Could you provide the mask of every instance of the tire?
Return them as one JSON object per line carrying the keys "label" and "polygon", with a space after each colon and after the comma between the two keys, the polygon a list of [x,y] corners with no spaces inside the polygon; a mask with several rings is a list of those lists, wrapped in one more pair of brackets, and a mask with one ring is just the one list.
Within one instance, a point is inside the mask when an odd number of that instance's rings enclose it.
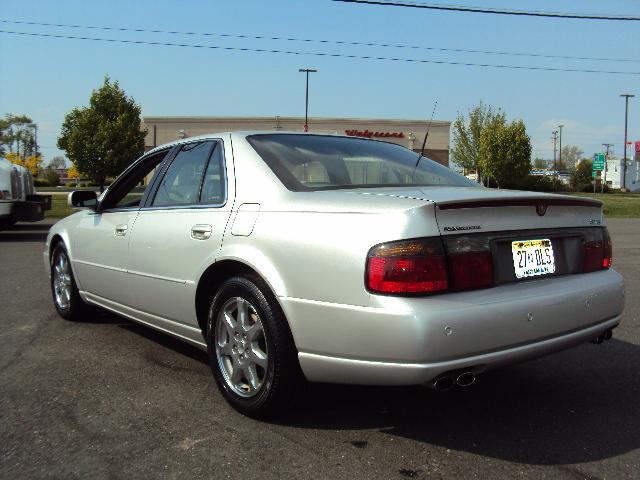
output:
{"label": "tire", "polygon": [[255,418],[266,418],[281,413],[292,404],[298,392],[305,382],[298,363],[297,352],[288,324],[278,304],[266,285],[259,278],[239,276],[226,280],[211,301],[208,318],[206,336],[210,365],[217,384],[222,394],[231,406],[242,414]]}
{"label": "tire", "polygon": [[63,243],[58,243],[54,249],[51,259],[51,285],[52,299],[55,307],[59,315],[67,320],[80,321],[87,310],[87,306],[80,296],[73,274],[68,253]]}
{"label": "tire", "polygon": [[0,220],[0,228],[7,228],[11,227],[17,223],[17,220],[14,220],[10,218],[8,219],[6,219]]}

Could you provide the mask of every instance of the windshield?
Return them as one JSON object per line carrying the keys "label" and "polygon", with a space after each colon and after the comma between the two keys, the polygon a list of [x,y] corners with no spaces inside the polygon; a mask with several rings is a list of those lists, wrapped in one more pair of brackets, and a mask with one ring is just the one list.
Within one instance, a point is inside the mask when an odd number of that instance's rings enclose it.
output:
{"label": "windshield", "polygon": [[261,134],[246,137],[248,141],[288,189],[294,191],[309,191],[348,188],[402,186],[477,186],[477,184],[426,157],[422,157],[417,167],[418,154],[401,146],[389,143],[364,139],[333,136],[294,134]]}

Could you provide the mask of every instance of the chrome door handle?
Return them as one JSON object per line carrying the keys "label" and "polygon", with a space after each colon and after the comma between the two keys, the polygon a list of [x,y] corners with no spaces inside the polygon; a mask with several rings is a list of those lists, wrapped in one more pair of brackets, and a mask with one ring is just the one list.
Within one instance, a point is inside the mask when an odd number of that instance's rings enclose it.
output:
{"label": "chrome door handle", "polygon": [[205,240],[211,237],[212,231],[212,226],[204,224],[199,224],[193,226],[191,230],[191,238],[197,240]]}
{"label": "chrome door handle", "polygon": [[128,226],[125,224],[120,224],[122,225],[117,225],[115,228],[115,235],[118,236],[125,236],[127,232]]}

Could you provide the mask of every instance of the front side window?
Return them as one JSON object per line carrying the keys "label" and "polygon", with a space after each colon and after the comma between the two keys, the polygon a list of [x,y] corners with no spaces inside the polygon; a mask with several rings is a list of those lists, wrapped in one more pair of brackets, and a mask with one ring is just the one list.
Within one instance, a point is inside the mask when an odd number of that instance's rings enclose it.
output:
{"label": "front side window", "polygon": [[203,177],[212,149],[216,142],[201,142],[182,145],[179,151],[166,172],[158,187],[152,206],[186,205],[198,203],[200,195]]}
{"label": "front side window", "polygon": [[332,136],[295,134],[261,134],[247,137],[248,141],[288,189],[294,191],[306,191],[348,188],[395,186],[456,186],[477,187],[477,184],[426,157],[420,158],[418,154],[401,146],[389,143],[356,138]]}
{"label": "front side window", "polygon": [[150,187],[154,175],[168,153],[171,149],[167,149],[151,155],[143,159],[128,172],[117,179],[111,187],[107,190],[105,198],[101,203],[101,210],[128,208],[138,208],[146,191]]}

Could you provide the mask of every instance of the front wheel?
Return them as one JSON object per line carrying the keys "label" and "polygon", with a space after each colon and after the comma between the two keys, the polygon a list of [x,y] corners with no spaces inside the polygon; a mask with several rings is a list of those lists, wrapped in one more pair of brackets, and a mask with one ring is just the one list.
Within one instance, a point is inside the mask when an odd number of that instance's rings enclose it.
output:
{"label": "front wheel", "polygon": [[54,305],[59,315],[68,320],[80,320],[83,313],[86,313],[86,305],[80,296],[71,267],[69,256],[63,244],[59,243],[54,249],[51,259],[51,290]]}
{"label": "front wheel", "polygon": [[241,413],[256,418],[262,418],[280,412],[291,404],[296,392],[304,381],[300,372],[295,346],[287,323],[277,303],[266,287],[257,278],[235,277],[224,282],[212,301],[209,311],[207,338],[210,365],[219,388],[230,405]]}

